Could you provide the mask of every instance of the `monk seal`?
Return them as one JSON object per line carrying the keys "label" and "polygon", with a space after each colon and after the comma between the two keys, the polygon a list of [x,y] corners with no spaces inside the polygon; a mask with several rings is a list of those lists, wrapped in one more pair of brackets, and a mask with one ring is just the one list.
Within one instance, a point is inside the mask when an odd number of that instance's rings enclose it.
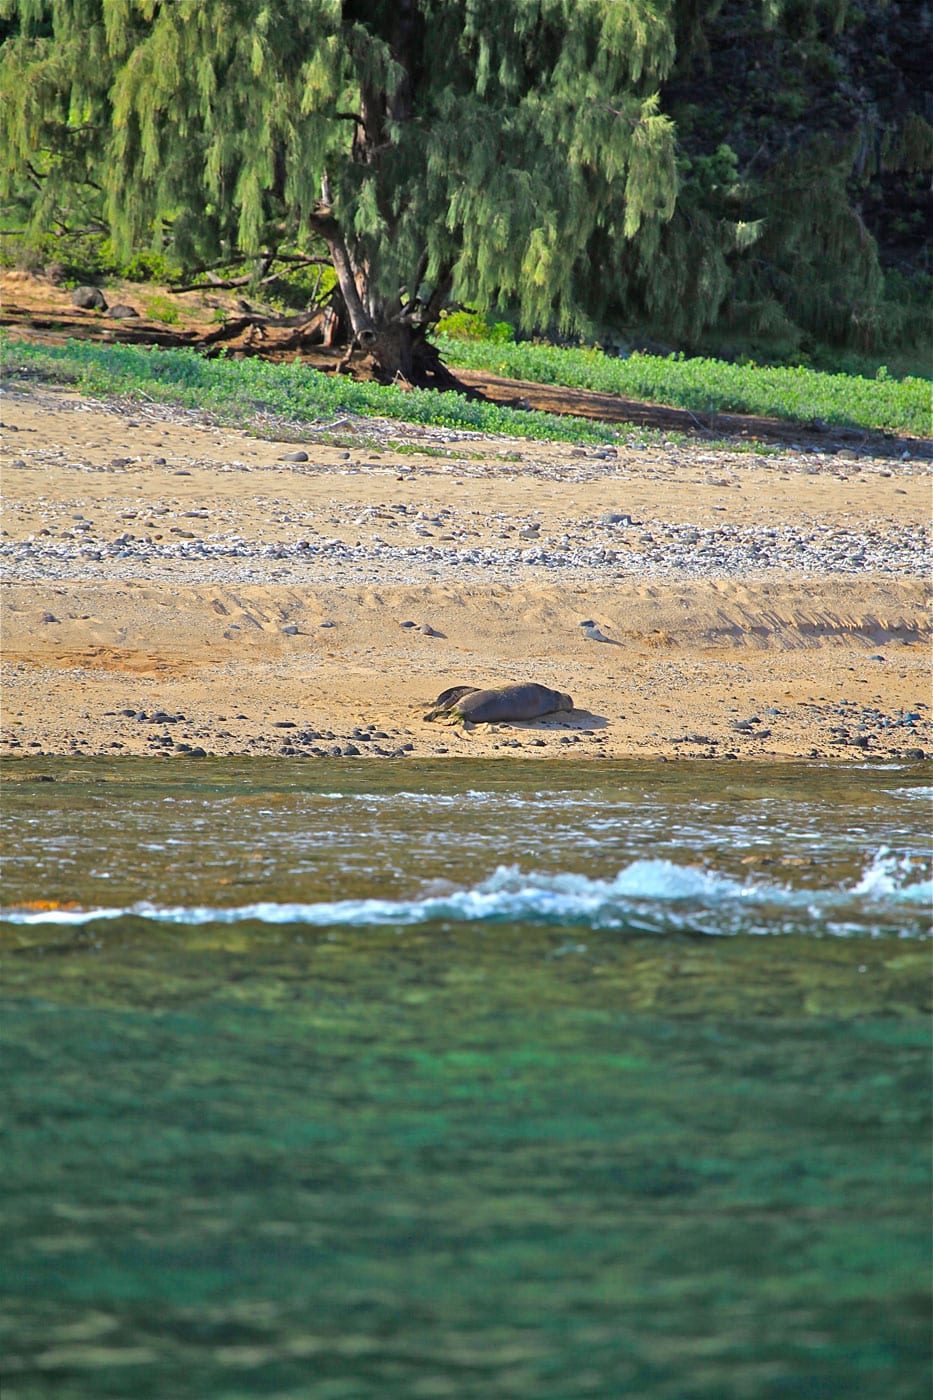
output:
{"label": "monk seal", "polygon": [[456,687],[444,692],[438,698],[432,711],[425,718],[432,721],[442,714],[449,714],[454,721],[467,720],[473,723],[492,723],[534,719],[556,712],[573,710],[573,700],[569,695],[535,683],[523,683],[488,689],[478,689],[471,687]]}

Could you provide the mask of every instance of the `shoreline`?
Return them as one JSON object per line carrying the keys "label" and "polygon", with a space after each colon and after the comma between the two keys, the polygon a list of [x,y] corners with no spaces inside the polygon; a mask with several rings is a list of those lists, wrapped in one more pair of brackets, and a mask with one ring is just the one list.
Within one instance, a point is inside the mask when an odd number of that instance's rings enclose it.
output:
{"label": "shoreline", "polygon": [[[174,755],[351,757],[742,758],[781,761],[919,761],[933,752],[929,703],[929,467],[920,462],[806,450],[752,452],[698,442],[641,442],[636,428],[616,449],[523,441],[364,419],[301,427],[263,422],[261,438],[164,406],[91,401],[62,389],[16,387],[6,396],[9,431],[4,466],[2,755]],[[578,709],[526,724],[448,727],[421,721],[436,695],[453,684],[495,685],[528,679],[571,693]],[[596,621],[605,643],[586,637],[585,621]]]}

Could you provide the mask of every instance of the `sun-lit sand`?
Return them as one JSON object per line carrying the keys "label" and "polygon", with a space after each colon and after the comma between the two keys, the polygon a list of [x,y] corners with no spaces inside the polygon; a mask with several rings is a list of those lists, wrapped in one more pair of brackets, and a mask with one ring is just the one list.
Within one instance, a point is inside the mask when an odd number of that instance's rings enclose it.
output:
{"label": "sun-lit sand", "polygon": [[[867,753],[917,755],[929,745],[929,588],[911,552],[899,577],[889,562],[929,518],[929,478],[920,462],[787,451],[761,456],[705,442],[620,445],[617,456],[596,457],[592,448],[465,436],[453,441],[395,424],[346,423],[330,434],[288,432],[278,441],[198,421],[194,415],[143,405],[92,405],[65,391],[15,386],[7,398],[4,462],[3,753],[225,753],[330,752],[335,746],[418,756],[512,754],[546,758],[653,756],[828,757],[862,761]],[[423,714],[440,691],[457,684],[494,685],[525,679],[570,692],[577,709],[530,724],[470,727],[423,723]],[[740,570],[715,533],[728,527],[763,543]],[[590,641],[580,623],[594,621],[608,642]],[[304,448],[305,464],[281,460]]]}

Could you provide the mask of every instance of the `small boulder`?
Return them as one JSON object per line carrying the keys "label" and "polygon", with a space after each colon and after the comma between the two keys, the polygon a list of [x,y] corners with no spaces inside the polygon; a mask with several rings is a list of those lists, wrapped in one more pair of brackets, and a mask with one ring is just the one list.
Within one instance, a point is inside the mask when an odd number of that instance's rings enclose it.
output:
{"label": "small boulder", "polygon": [[71,295],[72,305],[84,309],[107,310],[107,302],[102,292],[96,287],[85,285],[74,289]]}
{"label": "small boulder", "polygon": [[136,309],[126,304],[115,304],[107,309],[105,313],[107,317],[115,319],[125,319],[136,318],[140,315]]}

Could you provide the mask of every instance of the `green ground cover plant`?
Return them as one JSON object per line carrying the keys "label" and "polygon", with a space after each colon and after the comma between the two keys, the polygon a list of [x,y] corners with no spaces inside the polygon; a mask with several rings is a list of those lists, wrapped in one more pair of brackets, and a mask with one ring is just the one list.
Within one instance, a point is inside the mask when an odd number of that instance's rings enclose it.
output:
{"label": "green ground cover plant", "polygon": [[148,317],[166,324],[177,324],[180,319],[179,310],[169,298],[163,295],[155,295],[147,298],[145,303],[146,313]]}
{"label": "green ground cover plant", "polygon": [[[429,425],[542,440],[601,443],[614,442],[624,436],[625,429],[583,419],[525,411],[471,401],[457,394],[364,383],[321,373],[299,363],[272,364],[258,360],[207,359],[192,350],[150,350],[128,346],[102,346],[74,340],[61,347],[37,346],[4,338],[0,342],[0,369],[6,376],[18,373],[73,385],[89,395],[133,397],[201,409],[224,421],[247,422],[261,412],[310,423],[347,412]],[[653,436],[640,428],[639,439]]]}
{"label": "green ground cover plant", "polygon": [[441,336],[437,344],[450,366],[481,370],[531,382],[579,388],[706,413],[717,412],[754,414],[801,422],[854,427],[925,436],[931,435],[931,383],[915,377],[893,380],[880,368],[875,378],[826,373],[802,367],[771,367],[681,356],[661,357],[635,353],[625,359],[610,357],[599,350],[565,348],[533,343],[496,343]]}
{"label": "green ground cover plant", "polygon": [[[304,421],[347,412],[467,430],[560,441],[611,442],[632,432],[623,426],[473,402],[457,394],[363,383],[321,373],[299,363],[276,365],[257,360],[206,359],[193,350],[160,350],[71,342],[61,347],[42,347],[14,341],[3,342],[2,367],[73,384],[91,394],[128,395],[204,409],[222,418],[241,420],[260,411]],[[930,384],[920,380],[865,379],[805,370],[732,365],[727,362],[632,355],[627,361],[612,359],[600,352],[535,345],[449,341],[442,346],[449,362],[531,381],[592,390],[705,412],[740,412],[767,415],[804,423],[817,422],[925,436],[930,433]]]}

